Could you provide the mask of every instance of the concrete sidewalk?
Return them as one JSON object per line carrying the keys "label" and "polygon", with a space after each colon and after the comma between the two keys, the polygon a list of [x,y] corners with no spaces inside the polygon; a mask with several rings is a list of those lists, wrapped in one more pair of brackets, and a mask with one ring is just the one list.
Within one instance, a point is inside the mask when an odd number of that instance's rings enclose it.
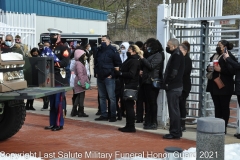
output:
{"label": "concrete sidewalk", "polygon": [[[86,118],[72,117],[70,117],[70,114],[72,107],[71,105],[67,105],[67,114],[66,118],[72,119],[74,120],[85,121],[100,124],[113,126],[120,127],[124,127],[126,122],[124,117],[121,121],[114,122],[102,121],[95,121],[94,119],[98,117],[94,114],[97,112],[97,108],[95,108],[85,107],[85,112],[90,116]],[[185,132],[183,132],[183,136],[182,138],[196,141],[196,125],[187,125],[186,127],[187,131]],[[235,138],[235,137],[232,135],[236,133],[236,128],[229,128],[229,126],[227,130],[227,134],[225,137],[225,144],[240,143],[240,139]],[[143,123],[136,123],[136,129],[139,130],[146,132],[158,134],[161,136],[168,133],[168,130],[159,128],[160,129],[154,130],[144,130],[143,127]],[[49,111],[41,111],[42,105],[43,104],[42,101],[35,100],[34,103],[34,109],[35,107],[36,111],[28,111],[26,112],[34,113],[42,115],[49,115]]]}

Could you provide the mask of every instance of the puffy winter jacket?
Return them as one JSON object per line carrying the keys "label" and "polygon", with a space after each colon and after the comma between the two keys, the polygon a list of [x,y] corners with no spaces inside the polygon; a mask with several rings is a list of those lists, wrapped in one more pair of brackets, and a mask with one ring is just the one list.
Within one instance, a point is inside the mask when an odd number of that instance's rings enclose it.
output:
{"label": "puffy winter jacket", "polygon": [[147,58],[143,58],[141,61],[141,65],[143,70],[142,81],[142,83],[150,84],[152,83],[152,79],[163,79],[163,69],[164,61],[165,57],[163,52],[160,53],[158,52],[150,56],[146,59]]}

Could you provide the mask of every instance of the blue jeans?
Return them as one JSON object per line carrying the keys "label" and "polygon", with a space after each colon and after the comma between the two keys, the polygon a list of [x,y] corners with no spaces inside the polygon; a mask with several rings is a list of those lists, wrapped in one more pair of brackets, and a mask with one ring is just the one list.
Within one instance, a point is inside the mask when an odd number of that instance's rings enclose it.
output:
{"label": "blue jeans", "polygon": [[115,88],[115,79],[109,78],[103,79],[99,79],[98,77],[97,82],[99,95],[100,103],[101,112],[101,116],[105,117],[109,117],[108,116],[106,109],[107,111],[107,103],[106,105],[107,96],[108,94],[110,101],[111,118],[112,117],[116,117],[116,105]]}

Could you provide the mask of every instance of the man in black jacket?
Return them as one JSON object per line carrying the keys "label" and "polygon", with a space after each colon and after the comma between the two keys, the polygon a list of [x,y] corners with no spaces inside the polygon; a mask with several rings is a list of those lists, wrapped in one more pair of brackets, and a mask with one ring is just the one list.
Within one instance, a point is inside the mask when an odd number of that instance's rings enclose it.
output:
{"label": "man in black jacket", "polygon": [[181,119],[181,127],[182,131],[185,131],[186,129],[185,125],[186,111],[186,100],[189,95],[191,88],[191,78],[190,78],[192,67],[192,61],[190,57],[189,58],[190,44],[186,41],[183,42],[183,43],[179,45],[179,48],[182,53],[183,53],[185,62],[185,67],[183,77],[183,89],[182,94],[179,99],[179,104]]}
{"label": "man in black jacket", "polygon": [[182,93],[183,87],[183,79],[184,67],[185,67],[183,54],[180,51],[178,47],[180,42],[176,39],[170,39],[167,44],[166,51],[167,52],[171,54],[167,64],[164,76],[164,86],[166,91],[168,103],[168,107],[170,120],[170,126],[169,130],[170,134],[167,134],[163,136],[163,138],[168,139],[179,139],[182,135],[180,120],[179,99]]}
{"label": "man in black jacket", "polygon": [[120,67],[122,63],[119,54],[116,49],[116,48],[111,45],[109,36],[105,35],[106,36],[102,36],[101,42],[101,46],[98,50],[96,56],[94,60],[94,74],[97,78],[98,91],[100,99],[101,116],[100,117],[95,119],[97,121],[104,121],[108,120],[108,115],[106,111],[107,106],[106,104],[106,100],[108,96],[110,100],[111,119],[110,117],[109,123],[110,122],[115,122],[116,120],[116,107],[115,86],[115,78],[114,71],[116,67]]}

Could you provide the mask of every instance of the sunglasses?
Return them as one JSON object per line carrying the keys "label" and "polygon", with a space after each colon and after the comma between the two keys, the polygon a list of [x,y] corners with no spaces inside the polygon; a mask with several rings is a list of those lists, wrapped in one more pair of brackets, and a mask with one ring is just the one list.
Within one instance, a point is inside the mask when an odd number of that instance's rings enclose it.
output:
{"label": "sunglasses", "polygon": [[11,40],[4,40],[7,41],[13,41]]}

